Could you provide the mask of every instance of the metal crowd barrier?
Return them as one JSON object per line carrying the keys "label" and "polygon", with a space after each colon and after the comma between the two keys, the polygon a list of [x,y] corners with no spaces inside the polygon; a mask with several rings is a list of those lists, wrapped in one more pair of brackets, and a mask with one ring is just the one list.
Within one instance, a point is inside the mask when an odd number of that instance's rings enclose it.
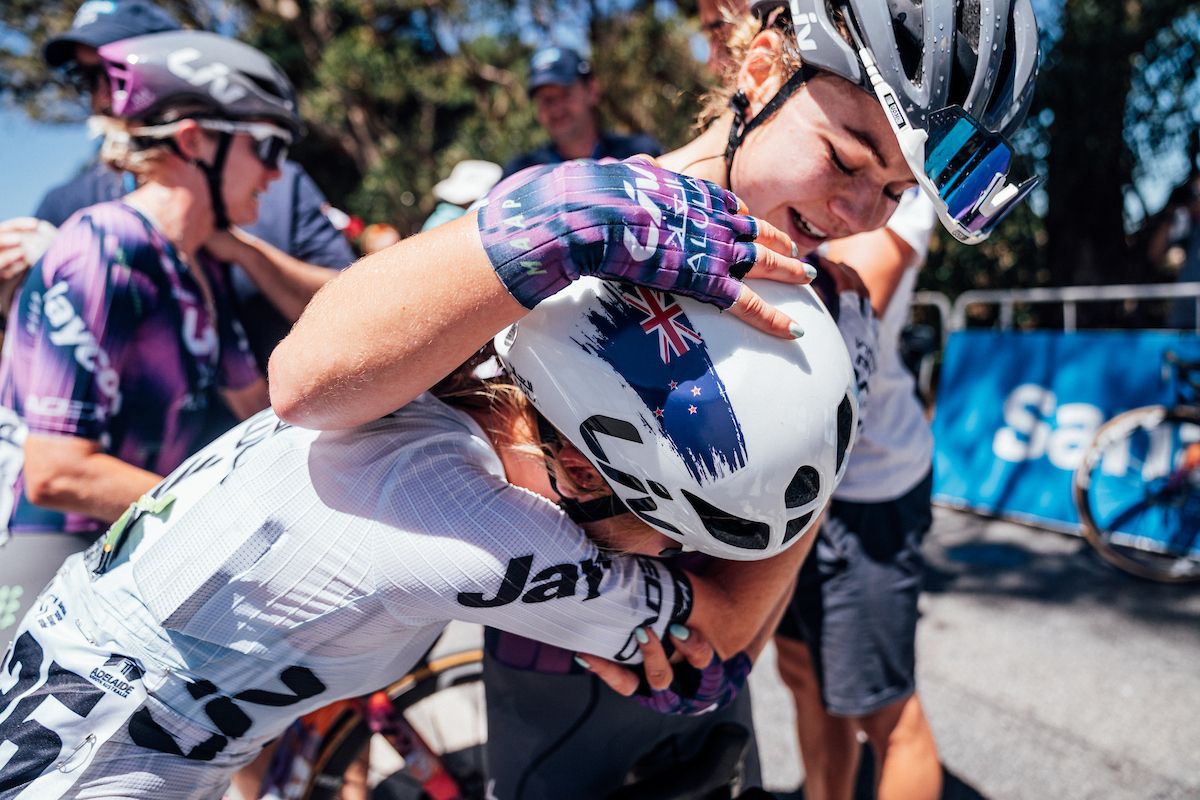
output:
{"label": "metal crowd barrier", "polygon": [[1080,303],[1131,300],[1167,299],[1171,298],[1190,299],[1195,303],[1195,332],[1200,333],[1200,281],[1169,284],[1138,284],[1025,289],[1017,290],[975,290],[965,292],[957,298],[949,315],[950,331],[966,328],[966,310],[973,305],[997,305],[1000,310],[1000,329],[1006,330],[1012,327],[1015,304],[1061,304],[1063,309],[1063,331],[1075,332],[1077,307]]}

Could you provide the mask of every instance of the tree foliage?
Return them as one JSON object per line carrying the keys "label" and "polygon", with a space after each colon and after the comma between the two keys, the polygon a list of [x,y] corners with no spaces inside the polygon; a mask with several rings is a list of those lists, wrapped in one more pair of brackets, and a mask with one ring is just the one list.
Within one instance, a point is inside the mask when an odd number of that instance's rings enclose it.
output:
{"label": "tree foliage", "polygon": [[[703,86],[703,67],[690,52],[689,37],[694,30],[676,9],[651,2],[557,4],[508,0],[227,0],[222,17],[214,17],[207,0],[162,0],[161,4],[187,25],[230,32],[271,54],[295,82],[310,134],[295,152],[333,201],[369,220],[388,220],[405,230],[415,229],[432,208],[431,187],[461,159],[475,157],[501,162],[545,140],[525,92],[528,57],[534,48],[554,39],[566,18],[581,26],[579,39],[591,44],[595,72],[604,89],[602,121],[616,130],[649,130],[670,146],[685,141]],[[21,34],[0,38],[0,97],[22,105],[34,118],[77,121],[84,111],[47,71],[40,58],[40,46],[52,33],[66,29],[77,2],[10,0],[0,12],[0,24]]]}

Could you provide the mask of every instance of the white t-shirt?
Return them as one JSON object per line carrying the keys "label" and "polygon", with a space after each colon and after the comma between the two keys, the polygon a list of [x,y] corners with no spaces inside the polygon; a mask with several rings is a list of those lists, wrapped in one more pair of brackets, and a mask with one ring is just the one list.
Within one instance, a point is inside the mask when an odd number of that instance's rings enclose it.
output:
{"label": "white t-shirt", "polygon": [[914,379],[899,358],[899,338],[907,318],[917,280],[917,273],[927,254],[936,215],[931,203],[919,189],[913,189],[905,194],[886,227],[911,246],[916,254],[905,272],[879,324],[879,344],[876,370],[870,382],[870,403],[862,417],[862,426],[843,479],[834,494],[835,498],[859,502],[883,502],[903,496],[922,480],[930,468],[933,445],[932,435],[916,393]]}
{"label": "white t-shirt", "polygon": [[[406,674],[451,619],[481,623],[574,650],[628,662],[641,661],[632,632],[639,624],[653,627],[659,635],[690,612],[691,594],[687,579],[653,558],[605,556],[562,512],[544,498],[506,483],[498,455],[473,419],[426,394],[386,418],[349,431],[318,432],[287,426],[267,410],[246,421],[185,462],[153,491],[156,498],[175,497],[164,511],[144,514],[132,524],[116,561],[100,577],[89,576],[98,554],[93,550],[67,561],[67,590],[60,600],[113,638],[117,651],[169,676],[150,696],[192,723],[230,735],[206,708],[219,695],[238,708],[237,740],[274,738],[296,717],[337,699],[366,693]],[[70,653],[50,653],[70,671]]]}

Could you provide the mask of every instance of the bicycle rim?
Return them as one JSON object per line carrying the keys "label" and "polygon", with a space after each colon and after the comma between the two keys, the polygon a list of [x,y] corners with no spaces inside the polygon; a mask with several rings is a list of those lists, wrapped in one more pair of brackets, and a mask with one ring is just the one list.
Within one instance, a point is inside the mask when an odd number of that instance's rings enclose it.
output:
{"label": "bicycle rim", "polygon": [[1200,408],[1150,406],[1122,413],[1102,426],[1073,477],[1073,494],[1085,538],[1108,563],[1137,576],[1163,582],[1181,583],[1200,581],[1200,467],[1188,467],[1187,448],[1200,440]]}
{"label": "bicycle rim", "polygon": [[345,772],[365,750],[369,753],[370,768],[366,780],[371,800],[474,800],[485,797],[484,746],[486,742],[486,715],[483,696],[481,649],[436,658],[385,689],[391,704],[391,713],[399,715],[419,738],[422,746],[406,760],[385,736],[372,732],[360,712],[348,715],[331,730],[314,761],[312,778],[305,796],[308,800],[337,800],[341,791]]}

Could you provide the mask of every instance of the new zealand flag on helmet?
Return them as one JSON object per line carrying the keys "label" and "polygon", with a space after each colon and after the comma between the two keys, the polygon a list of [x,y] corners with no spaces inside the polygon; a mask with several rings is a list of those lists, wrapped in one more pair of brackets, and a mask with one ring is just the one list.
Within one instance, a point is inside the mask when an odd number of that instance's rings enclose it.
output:
{"label": "new zealand flag on helmet", "polygon": [[594,331],[575,342],[611,365],[635,391],[655,419],[663,436],[669,441],[697,482],[711,481],[746,465],[746,450],[743,434],[724,386],[718,376],[700,335],[696,332],[681,306],[671,294],[639,286],[619,286],[606,282],[599,295],[600,308],[587,314]]}

